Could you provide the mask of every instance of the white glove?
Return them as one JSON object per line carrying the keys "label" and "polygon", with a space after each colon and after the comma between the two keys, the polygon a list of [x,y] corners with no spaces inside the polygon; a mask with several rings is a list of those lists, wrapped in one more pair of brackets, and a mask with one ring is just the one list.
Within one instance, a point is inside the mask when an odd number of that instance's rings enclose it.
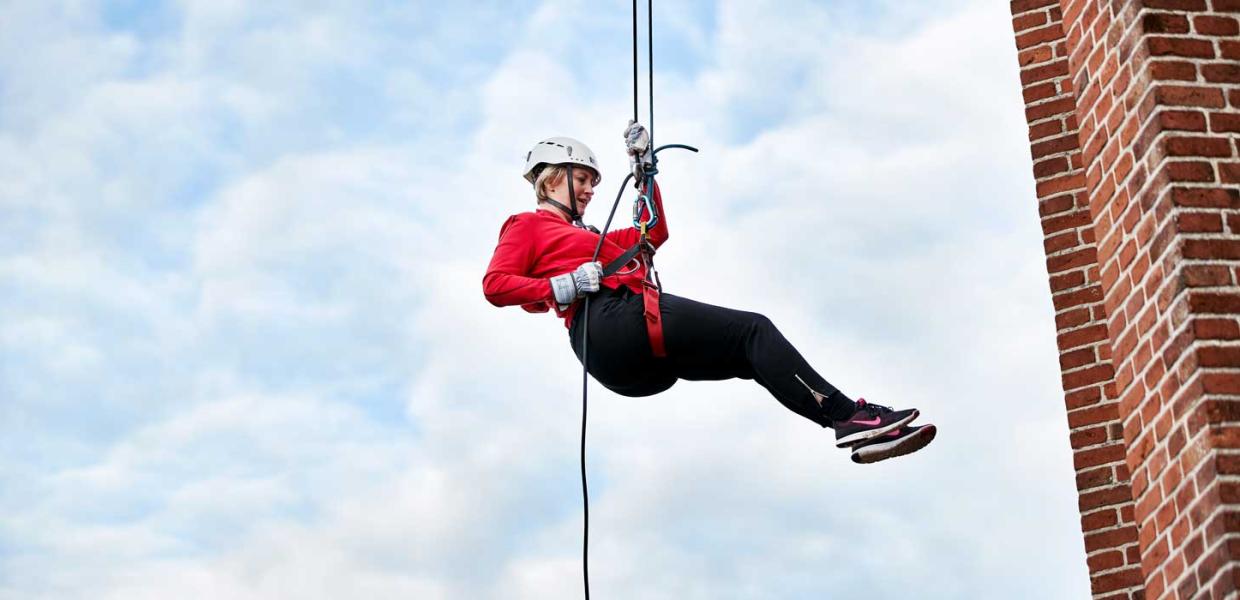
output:
{"label": "white glove", "polygon": [[624,134],[626,142],[626,148],[630,158],[630,167],[635,179],[635,183],[639,185],[648,169],[651,162],[648,154],[650,143],[650,137],[648,131],[640,123],[630,120]]}
{"label": "white glove", "polygon": [[647,151],[650,141],[648,132],[644,126],[630,119],[624,134],[627,150],[630,155],[642,156]]}
{"label": "white glove", "polygon": [[602,266],[600,261],[583,263],[573,273],[567,273],[550,278],[553,293],[556,303],[563,307],[568,305],[577,299],[591,293],[599,291],[602,274]]}

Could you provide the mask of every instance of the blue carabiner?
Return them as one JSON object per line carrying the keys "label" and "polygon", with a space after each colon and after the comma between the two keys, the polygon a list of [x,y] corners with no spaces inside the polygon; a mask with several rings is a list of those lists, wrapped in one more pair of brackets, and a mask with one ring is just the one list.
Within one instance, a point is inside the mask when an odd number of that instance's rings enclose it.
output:
{"label": "blue carabiner", "polygon": [[[647,230],[655,227],[658,223],[659,217],[650,195],[646,194],[641,194],[634,203],[633,214],[633,226],[640,230],[644,225]],[[643,207],[650,218],[642,222],[641,217]]]}

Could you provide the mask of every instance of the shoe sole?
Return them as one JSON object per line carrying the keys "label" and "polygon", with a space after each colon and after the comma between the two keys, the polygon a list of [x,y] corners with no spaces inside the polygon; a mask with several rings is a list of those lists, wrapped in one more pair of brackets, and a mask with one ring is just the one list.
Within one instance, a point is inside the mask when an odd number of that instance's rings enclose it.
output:
{"label": "shoe sole", "polygon": [[852,454],[852,461],[859,464],[868,464],[912,453],[925,447],[936,437],[937,429],[932,423],[923,426],[913,434],[897,440],[866,445],[855,449]]}
{"label": "shoe sole", "polygon": [[900,420],[879,428],[858,432],[836,440],[836,446],[839,448],[845,448],[852,447],[870,440],[876,437],[886,434],[915,420],[919,415],[919,410],[914,410],[911,414]]}

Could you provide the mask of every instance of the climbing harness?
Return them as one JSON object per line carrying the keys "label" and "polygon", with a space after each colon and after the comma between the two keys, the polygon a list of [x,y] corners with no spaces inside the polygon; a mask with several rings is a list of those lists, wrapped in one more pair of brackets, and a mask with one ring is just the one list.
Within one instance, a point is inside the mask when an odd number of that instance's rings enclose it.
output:
{"label": "climbing harness", "polygon": [[[644,314],[652,351],[656,357],[666,357],[663,337],[662,318],[658,302],[662,285],[653,263],[655,248],[648,236],[648,231],[659,223],[659,217],[654,199],[654,177],[657,173],[657,154],[664,149],[677,148],[697,152],[696,148],[681,144],[670,144],[656,148],[653,144],[654,125],[653,112],[653,59],[652,0],[647,0],[647,12],[649,127],[650,143],[639,165],[640,181],[635,182],[640,192],[633,209],[633,225],[640,233],[638,242],[603,268],[603,277],[623,271],[635,259],[638,264],[631,269],[646,268],[643,283]],[[586,466],[586,441],[587,423],[589,318],[590,296],[586,295],[582,312],[583,332],[580,352],[582,365],[582,413],[580,461],[584,515],[583,524],[583,579],[585,600],[590,598],[588,571],[589,525],[589,503]],[[638,2],[633,0],[633,121],[638,121],[639,114],[638,77]],[[631,171],[622,182],[593,254],[592,260],[596,262],[618,206],[629,181],[636,176]],[[573,164],[568,163],[569,195],[575,205],[575,191],[573,187]]]}

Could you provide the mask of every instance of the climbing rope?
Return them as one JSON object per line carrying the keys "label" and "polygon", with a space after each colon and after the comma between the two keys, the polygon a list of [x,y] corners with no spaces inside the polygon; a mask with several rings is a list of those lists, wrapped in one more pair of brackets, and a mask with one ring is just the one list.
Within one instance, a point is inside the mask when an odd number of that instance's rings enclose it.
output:
{"label": "climbing rope", "polygon": [[[586,463],[586,449],[588,398],[588,355],[590,296],[584,298],[583,331],[581,352],[583,369],[582,374],[582,413],[580,451],[580,471],[582,487],[583,509],[583,544],[582,565],[584,592],[585,599],[589,600],[590,596],[588,561],[589,539],[589,502]],[[632,5],[633,90],[633,122],[639,121],[639,91],[638,87],[639,73],[638,50],[638,0],[633,0]],[[597,261],[604,241],[625,188],[634,175],[630,172],[621,183],[620,188],[606,222],[591,260]],[[647,29],[650,82],[653,82],[652,66],[653,62],[652,0],[647,0],[648,25]],[[653,109],[653,89],[648,85],[649,105]],[[653,140],[653,122],[649,131]],[[572,181],[571,171],[568,180]]]}
{"label": "climbing rope", "polygon": [[[697,148],[681,144],[669,144],[655,149],[653,143],[653,57],[652,0],[647,0],[648,76],[648,123],[650,164],[643,170],[643,181],[635,182],[641,191],[634,207],[634,226],[641,228],[642,238],[639,244],[648,244],[645,234],[648,227],[653,227],[659,218],[652,198],[654,177],[657,172],[657,153],[665,149],[672,148],[686,149],[697,153]],[[582,558],[584,594],[586,600],[590,598],[588,567],[589,529],[589,502],[586,463],[586,445],[588,397],[588,349],[590,302],[591,298],[588,294],[584,299],[583,329],[581,353],[582,371],[582,412],[580,458],[580,467],[584,515],[583,526],[583,551]],[[638,1],[633,0],[632,10],[633,70],[633,122],[639,122]],[[591,260],[598,261],[601,250],[628,182],[635,177],[631,171],[620,184],[619,189],[599,238]],[[654,250],[652,246],[649,254],[643,253],[642,264],[646,265],[648,274],[653,271],[652,255]],[[569,198],[575,198],[572,165],[568,165]],[[647,217],[645,221],[639,220],[643,208]],[[624,263],[628,260],[622,257],[619,262]]]}

